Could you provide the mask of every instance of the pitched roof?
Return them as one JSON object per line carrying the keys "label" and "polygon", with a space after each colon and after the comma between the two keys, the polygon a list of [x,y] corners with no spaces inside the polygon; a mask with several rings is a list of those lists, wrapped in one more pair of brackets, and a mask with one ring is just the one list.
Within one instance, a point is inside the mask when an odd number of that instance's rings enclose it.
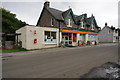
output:
{"label": "pitched roof", "polygon": [[[47,7],[45,7],[47,4],[49,6],[46,1],[46,5],[44,5],[44,7],[54,18],[61,21],[65,21],[66,16],[70,13],[72,14],[72,17],[74,21],[77,25],[79,25],[82,18],[83,16],[85,19],[85,21],[87,25],[90,25],[91,24],[94,17],[93,14],[91,17],[87,18],[87,14],[78,15],[74,15],[74,13],[73,13],[71,8],[65,11],[58,10],[53,8]],[[97,23],[96,22],[96,24],[97,24]]]}
{"label": "pitched roof", "polygon": [[92,15],[91,17],[87,18],[87,21],[90,26],[91,23],[92,25],[93,19],[97,28],[101,28],[99,27],[98,26],[94,16]]}
{"label": "pitched roof", "polygon": [[62,13],[64,12],[53,8],[47,8],[47,9],[55,18],[59,20],[63,20]]}
{"label": "pitched roof", "polygon": [[94,17],[90,17],[88,18],[87,19],[88,23],[91,24]]}
{"label": "pitched roof", "polygon": [[65,11],[62,13],[63,19],[64,17],[64,20],[67,15],[71,10],[72,9],[69,9]]}
{"label": "pitched roof", "polygon": [[[65,19],[68,14],[72,9],[69,9],[65,11],[61,11],[53,8],[46,8],[50,13],[50,14],[56,18],[58,20],[64,21]],[[72,16],[74,19],[75,22],[76,20],[74,16],[74,14]]]}
{"label": "pitched roof", "polygon": [[80,16],[75,15],[77,21],[81,20],[83,16],[84,15],[78,15]]}
{"label": "pitched roof", "polygon": [[67,11],[62,11],[52,8],[47,8],[47,9],[52,15],[53,16],[58,20],[62,20],[62,21],[66,18],[67,14],[71,11],[71,9],[65,10]]}
{"label": "pitched roof", "polygon": [[116,31],[120,30],[115,28],[116,27],[110,26],[112,27],[107,26],[108,28],[114,31],[114,30]]}
{"label": "pitched roof", "polygon": [[90,25],[92,21],[91,17],[87,18],[87,16],[85,16],[87,14],[83,14],[78,16],[76,14],[75,16],[77,21],[80,22],[83,17],[84,17],[85,21],[87,25]]}

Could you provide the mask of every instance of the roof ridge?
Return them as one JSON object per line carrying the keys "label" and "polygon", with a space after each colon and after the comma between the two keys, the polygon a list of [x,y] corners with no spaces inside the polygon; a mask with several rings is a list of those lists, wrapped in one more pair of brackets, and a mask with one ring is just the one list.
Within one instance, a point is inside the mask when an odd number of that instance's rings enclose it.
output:
{"label": "roof ridge", "polygon": [[50,8],[46,8],[48,9],[52,9],[62,12],[64,11],[58,10],[60,9]]}

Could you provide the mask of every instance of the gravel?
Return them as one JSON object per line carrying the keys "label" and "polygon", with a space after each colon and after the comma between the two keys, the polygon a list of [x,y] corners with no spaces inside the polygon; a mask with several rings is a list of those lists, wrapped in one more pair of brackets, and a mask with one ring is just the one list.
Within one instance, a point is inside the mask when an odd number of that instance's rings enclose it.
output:
{"label": "gravel", "polygon": [[112,79],[120,78],[120,65],[117,63],[112,62],[108,62],[106,63],[101,66],[91,69],[88,73],[83,75],[83,76],[80,77],[84,78],[108,78],[114,80]]}

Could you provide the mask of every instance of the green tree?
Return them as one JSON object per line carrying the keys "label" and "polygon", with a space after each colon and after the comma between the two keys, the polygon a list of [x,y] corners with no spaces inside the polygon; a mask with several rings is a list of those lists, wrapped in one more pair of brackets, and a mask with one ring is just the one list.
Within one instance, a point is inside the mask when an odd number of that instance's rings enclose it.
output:
{"label": "green tree", "polygon": [[[2,17],[0,17],[0,20],[2,20],[2,31],[3,33],[15,33],[16,30],[26,25],[27,25],[26,22],[23,22],[21,20],[19,20],[16,18],[16,14],[11,13],[11,12],[2,8],[0,8],[0,10],[2,12]],[[2,19],[1,19],[2,18]]]}

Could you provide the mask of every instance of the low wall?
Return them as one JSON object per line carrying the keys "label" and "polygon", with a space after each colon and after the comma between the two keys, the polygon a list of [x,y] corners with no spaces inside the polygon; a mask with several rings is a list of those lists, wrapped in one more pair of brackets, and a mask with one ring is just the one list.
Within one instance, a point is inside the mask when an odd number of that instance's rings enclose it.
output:
{"label": "low wall", "polygon": [[5,41],[5,47],[6,49],[10,49],[14,48],[14,41]]}

